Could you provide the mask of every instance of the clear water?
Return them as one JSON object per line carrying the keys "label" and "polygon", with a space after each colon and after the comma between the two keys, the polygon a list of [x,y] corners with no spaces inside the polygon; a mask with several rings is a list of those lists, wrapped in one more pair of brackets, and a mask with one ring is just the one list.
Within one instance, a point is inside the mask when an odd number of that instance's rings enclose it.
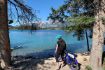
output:
{"label": "clear water", "polygon": [[[45,53],[45,52],[49,53],[53,53],[55,48],[56,43],[57,39],[56,41],[56,35],[60,34],[62,35],[64,40],[65,40],[67,45],[67,49],[72,52],[83,52],[87,51],[87,47],[86,38],[84,40],[78,41],[76,37],[73,37],[73,31],[72,33],[63,31],[64,30],[38,30],[31,32],[29,31],[31,30],[23,30],[25,31],[17,30],[10,30],[10,38],[11,48],[18,46],[22,46],[23,47],[12,51],[12,55],[24,55],[32,53],[38,53],[42,52]],[[91,45],[91,39],[89,39],[90,47]]]}

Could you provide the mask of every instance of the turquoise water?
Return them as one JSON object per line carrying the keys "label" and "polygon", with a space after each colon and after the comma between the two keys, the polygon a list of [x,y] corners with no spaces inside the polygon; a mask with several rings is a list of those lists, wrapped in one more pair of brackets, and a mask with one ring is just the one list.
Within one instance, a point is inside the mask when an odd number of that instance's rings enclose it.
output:
{"label": "turquoise water", "polygon": [[[10,30],[10,40],[11,46],[12,48],[17,46],[21,46],[23,47],[12,51],[12,55],[24,55],[32,53],[36,53],[40,52],[38,53],[42,52],[53,53],[55,48],[56,43],[57,39],[56,41],[56,35],[60,34],[62,35],[64,40],[65,40],[67,45],[67,49],[72,52],[83,52],[87,51],[86,39],[79,41],[78,42],[77,37],[73,37],[73,32],[69,33],[71,32],[66,32],[62,30],[37,30],[32,32],[29,30],[23,30],[25,31],[17,30]],[[90,45],[91,47],[91,39],[89,39]]]}

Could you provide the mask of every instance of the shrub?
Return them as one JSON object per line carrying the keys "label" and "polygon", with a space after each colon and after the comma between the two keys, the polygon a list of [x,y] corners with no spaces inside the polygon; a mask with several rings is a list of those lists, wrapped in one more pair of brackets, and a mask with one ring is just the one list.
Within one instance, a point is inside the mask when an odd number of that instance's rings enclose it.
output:
{"label": "shrub", "polygon": [[88,64],[85,69],[88,70],[92,70],[92,69]]}

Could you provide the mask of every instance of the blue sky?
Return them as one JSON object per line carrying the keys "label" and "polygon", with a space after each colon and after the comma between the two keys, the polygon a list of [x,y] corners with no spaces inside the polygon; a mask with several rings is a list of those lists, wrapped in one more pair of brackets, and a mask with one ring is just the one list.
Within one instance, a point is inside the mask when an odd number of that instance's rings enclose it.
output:
{"label": "blue sky", "polygon": [[46,21],[47,17],[48,17],[49,13],[51,13],[50,7],[51,8],[52,7],[56,9],[64,3],[64,0],[28,0],[27,3],[29,6],[33,8],[33,10],[37,10],[36,15],[40,18],[41,18],[42,21]]}

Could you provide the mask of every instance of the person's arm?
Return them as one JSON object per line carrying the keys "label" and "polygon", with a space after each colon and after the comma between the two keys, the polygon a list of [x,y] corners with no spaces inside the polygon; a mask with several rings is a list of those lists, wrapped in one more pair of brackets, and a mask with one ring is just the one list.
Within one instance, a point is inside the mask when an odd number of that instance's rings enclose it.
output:
{"label": "person's arm", "polygon": [[58,43],[56,46],[55,52],[57,52],[58,47]]}

